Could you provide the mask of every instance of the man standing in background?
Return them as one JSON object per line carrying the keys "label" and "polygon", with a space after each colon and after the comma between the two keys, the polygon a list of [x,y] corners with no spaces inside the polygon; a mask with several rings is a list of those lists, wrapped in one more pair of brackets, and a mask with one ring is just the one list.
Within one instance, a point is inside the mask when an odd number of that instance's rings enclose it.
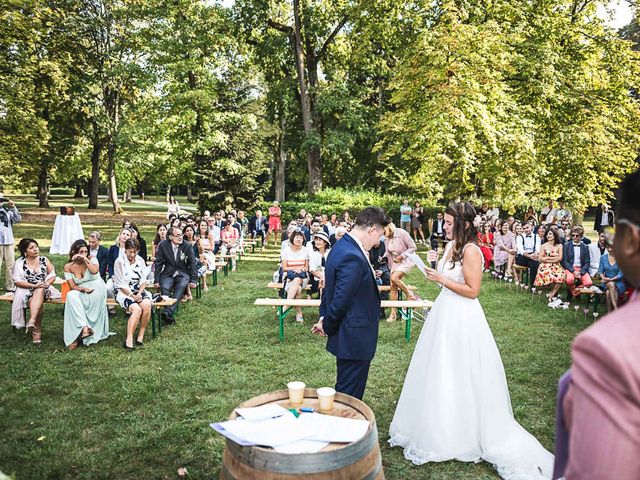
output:
{"label": "man standing in background", "polygon": [[12,229],[12,225],[20,221],[21,216],[14,202],[0,195],[0,272],[4,263],[5,269],[5,287],[8,292],[14,292],[15,286],[12,277],[12,272],[15,260],[14,249],[14,238]]}

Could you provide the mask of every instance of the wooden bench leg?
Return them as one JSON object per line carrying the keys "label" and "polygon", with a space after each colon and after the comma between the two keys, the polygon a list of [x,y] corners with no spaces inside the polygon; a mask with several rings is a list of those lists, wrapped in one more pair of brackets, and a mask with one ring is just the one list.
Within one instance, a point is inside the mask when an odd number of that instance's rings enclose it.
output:
{"label": "wooden bench leg", "polygon": [[217,286],[217,267],[213,269],[212,276],[212,286]]}
{"label": "wooden bench leg", "polygon": [[157,310],[152,304],[151,310],[151,314],[152,332],[152,338],[156,338],[156,328],[157,314]]}

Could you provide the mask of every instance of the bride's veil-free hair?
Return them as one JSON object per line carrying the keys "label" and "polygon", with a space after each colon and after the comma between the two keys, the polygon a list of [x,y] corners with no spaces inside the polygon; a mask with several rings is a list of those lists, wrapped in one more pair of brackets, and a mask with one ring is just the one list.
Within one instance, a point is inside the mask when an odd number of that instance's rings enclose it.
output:
{"label": "bride's veil-free hair", "polygon": [[476,214],[475,208],[470,204],[466,202],[458,202],[449,204],[445,211],[446,214],[450,215],[454,218],[453,231],[453,236],[452,240],[453,244],[451,255],[451,269],[455,263],[462,260],[464,246],[468,243],[477,243],[477,237],[478,233],[474,221]]}

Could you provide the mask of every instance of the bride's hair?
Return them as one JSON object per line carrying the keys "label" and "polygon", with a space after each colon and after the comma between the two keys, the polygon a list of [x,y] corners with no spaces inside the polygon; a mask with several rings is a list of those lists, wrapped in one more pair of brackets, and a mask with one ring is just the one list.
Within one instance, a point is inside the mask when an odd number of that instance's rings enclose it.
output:
{"label": "bride's hair", "polygon": [[464,246],[469,243],[477,243],[477,229],[473,222],[476,215],[476,211],[472,205],[466,202],[458,202],[449,204],[445,211],[446,214],[450,215],[454,218],[453,227],[453,236],[452,240],[453,244],[451,260],[451,269],[455,263],[462,260]]}

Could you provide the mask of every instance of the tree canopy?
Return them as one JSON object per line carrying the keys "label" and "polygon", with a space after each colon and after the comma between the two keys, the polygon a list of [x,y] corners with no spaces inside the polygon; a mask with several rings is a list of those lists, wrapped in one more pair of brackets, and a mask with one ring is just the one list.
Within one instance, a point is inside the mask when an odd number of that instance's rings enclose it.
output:
{"label": "tree canopy", "polygon": [[511,1],[461,0],[402,2],[385,0],[237,0],[229,8],[213,1],[185,0],[137,2],[132,0],[0,0],[0,189],[35,189],[44,207],[51,184],[87,189],[89,206],[96,207],[98,191],[107,187],[115,212],[120,211],[119,195],[127,198],[135,191],[183,186],[199,194],[201,208],[235,204],[249,208],[268,198],[283,200],[292,193],[314,194],[327,186],[415,196],[431,203],[462,197],[478,198],[515,208],[561,195],[578,210],[610,198],[621,176],[637,166],[640,142],[639,49],[638,21],[616,32],[595,14],[599,4],[596,0]]}

